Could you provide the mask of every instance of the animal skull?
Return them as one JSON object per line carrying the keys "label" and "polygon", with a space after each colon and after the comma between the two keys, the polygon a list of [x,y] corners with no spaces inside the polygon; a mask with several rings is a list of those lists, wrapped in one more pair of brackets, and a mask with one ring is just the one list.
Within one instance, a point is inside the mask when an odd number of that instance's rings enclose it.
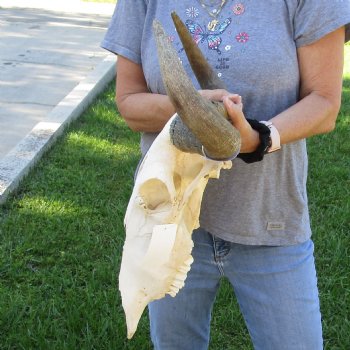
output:
{"label": "animal skull", "polygon": [[[193,230],[199,226],[200,209],[203,193],[209,178],[219,178],[220,170],[231,168],[232,162],[224,159],[240,150],[240,135],[227,120],[223,109],[200,96],[186,75],[161,25],[156,22],[154,26],[162,75],[169,96],[177,111],[154,141],[140,166],[124,220],[126,235],[119,278],[119,288],[121,292],[123,308],[125,312],[129,339],[133,336],[143,311],[149,302],[164,297],[167,293],[174,297],[183,286],[193,260],[191,254],[193,243],[191,237]],[[171,14],[194,72],[202,88],[223,88],[222,84],[207,63],[199,49],[194,45],[192,38],[176,14]],[[180,117],[185,128],[192,133],[192,139],[196,139],[209,156],[218,160],[213,160],[205,157],[201,154],[184,152],[173,144],[170,134],[173,120]],[[186,143],[184,149],[190,149]]]}
{"label": "animal skull", "polygon": [[150,301],[161,298],[168,294],[174,297],[183,286],[192,261],[191,251],[193,246],[191,236],[193,230],[199,226],[199,218],[200,208],[203,192],[209,178],[218,178],[221,168],[227,169],[231,167],[231,161],[216,161],[205,158],[197,154],[184,153],[171,144],[169,133],[170,121],[155,140],[140,166],[132,194],[126,211],[125,222],[126,236],[119,279],[119,286],[121,293],[123,306],[126,316],[129,340],[133,335],[144,309]]}

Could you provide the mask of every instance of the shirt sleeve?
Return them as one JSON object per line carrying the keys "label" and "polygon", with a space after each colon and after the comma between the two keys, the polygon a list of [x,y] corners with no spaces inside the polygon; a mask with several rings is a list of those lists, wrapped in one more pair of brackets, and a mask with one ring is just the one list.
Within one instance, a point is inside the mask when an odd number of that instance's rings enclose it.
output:
{"label": "shirt sleeve", "polygon": [[297,47],[308,45],[320,39],[324,36],[341,27],[346,26],[346,35],[345,42],[350,40],[350,0],[335,0],[331,1],[327,0],[299,0],[294,19],[294,38]]}
{"label": "shirt sleeve", "polygon": [[146,8],[145,0],[118,0],[117,4],[104,39],[101,43],[101,47],[118,55],[121,55],[138,64],[141,64],[141,45],[146,12],[147,6]]}

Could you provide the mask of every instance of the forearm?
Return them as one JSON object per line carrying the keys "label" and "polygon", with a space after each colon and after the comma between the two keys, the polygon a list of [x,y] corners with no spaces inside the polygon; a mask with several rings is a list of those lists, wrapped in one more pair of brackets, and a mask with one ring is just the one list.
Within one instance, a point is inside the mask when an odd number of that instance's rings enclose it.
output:
{"label": "forearm", "polygon": [[175,112],[169,98],[165,95],[150,93],[143,73],[142,66],[133,62],[122,56],[118,56],[116,88],[116,103],[120,113],[130,128],[135,131],[150,132],[159,132],[164,126],[169,119]]}
{"label": "forearm", "polygon": [[[175,113],[175,109],[170,101],[169,96],[145,92],[140,92],[124,95],[116,101],[120,112],[130,128],[135,131],[152,132],[160,132],[171,116]],[[200,90],[199,93],[203,96],[214,101],[222,101],[222,95],[227,92],[221,89],[215,90]]]}
{"label": "forearm", "polygon": [[[328,98],[315,92],[308,95],[292,106],[270,120],[277,129],[280,136],[280,140],[281,144],[286,144],[315,135],[333,131],[340,106],[340,98]],[[239,131],[241,135],[241,153],[250,153],[257,149],[259,142],[259,138],[258,134],[247,122],[242,112],[238,110],[234,103],[234,99],[235,95],[228,95],[223,98],[224,104],[227,110],[233,124]]]}
{"label": "forearm", "polygon": [[334,129],[336,119],[339,109],[339,104],[327,98],[316,93],[311,93],[294,105],[273,118],[271,120],[278,130],[281,138],[281,144],[285,144],[316,135],[329,132]]}
{"label": "forearm", "polygon": [[121,114],[130,128],[135,131],[150,132],[159,132],[164,126],[169,119],[175,112],[175,110],[169,99],[166,95],[155,94],[146,92],[141,92],[125,96],[122,101],[118,101],[117,105]]}

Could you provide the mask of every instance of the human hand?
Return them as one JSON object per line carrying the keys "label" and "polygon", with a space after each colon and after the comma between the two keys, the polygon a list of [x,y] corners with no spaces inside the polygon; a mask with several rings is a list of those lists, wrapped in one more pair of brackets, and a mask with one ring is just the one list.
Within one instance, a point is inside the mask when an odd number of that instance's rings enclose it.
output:
{"label": "human hand", "polygon": [[244,115],[243,110],[243,105],[241,96],[235,94],[223,95],[223,103],[227,111],[231,121],[233,125],[239,132],[241,136],[241,153],[250,153],[255,151],[259,145],[260,141],[259,137],[259,133],[253,129],[247,121]]}
{"label": "human hand", "polygon": [[241,153],[247,153],[254,152],[257,148],[260,142],[259,133],[253,129],[247,121],[244,115],[243,110],[243,105],[241,96],[237,94],[233,94],[224,89],[215,89],[213,90],[199,90],[199,93],[204,97],[212,101],[223,102],[225,108],[226,108],[230,121],[233,125],[239,132],[241,136]]}

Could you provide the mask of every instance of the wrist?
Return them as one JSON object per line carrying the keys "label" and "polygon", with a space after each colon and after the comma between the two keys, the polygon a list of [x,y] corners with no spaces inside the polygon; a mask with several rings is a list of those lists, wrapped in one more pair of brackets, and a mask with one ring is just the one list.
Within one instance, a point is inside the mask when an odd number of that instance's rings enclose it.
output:
{"label": "wrist", "polygon": [[[273,131],[277,132],[277,137],[276,134],[274,142],[271,138],[271,129],[272,122],[264,122],[262,123],[256,120],[251,119],[247,119],[247,122],[250,124],[251,128],[257,131],[259,135],[259,140],[260,142],[257,147],[253,152],[247,153],[239,153],[238,158],[242,159],[244,162],[249,163],[260,161],[264,158],[264,155],[280,148],[279,143],[279,135],[277,129]],[[273,146],[276,149],[272,149]]]}
{"label": "wrist", "polygon": [[247,137],[242,138],[242,142],[241,149],[240,153],[249,153],[253,152],[258,148],[260,144],[260,140],[259,133],[255,130],[249,126],[249,132]]}

